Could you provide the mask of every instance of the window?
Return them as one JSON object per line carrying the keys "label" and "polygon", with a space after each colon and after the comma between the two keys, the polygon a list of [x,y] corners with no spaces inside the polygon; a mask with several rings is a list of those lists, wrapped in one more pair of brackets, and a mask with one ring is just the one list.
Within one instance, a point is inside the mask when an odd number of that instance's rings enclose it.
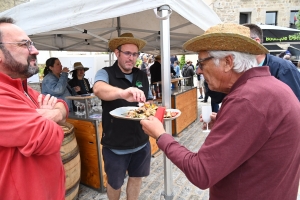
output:
{"label": "window", "polygon": [[266,19],[265,24],[270,25],[277,25],[277,11],[269,11],[267,12],[266,13]]}
{"label": "window", "polygon": [[295,26],[297,19],[298,11],[296,10],[292,10],[290,13],[290,28],[297,28]]}
{"label": "window", "polygon": [[239,24],[251,23],[249,22],[251,22],[250,18],[251,20],[251,13],[242,13],[241,11],[240,15]]}

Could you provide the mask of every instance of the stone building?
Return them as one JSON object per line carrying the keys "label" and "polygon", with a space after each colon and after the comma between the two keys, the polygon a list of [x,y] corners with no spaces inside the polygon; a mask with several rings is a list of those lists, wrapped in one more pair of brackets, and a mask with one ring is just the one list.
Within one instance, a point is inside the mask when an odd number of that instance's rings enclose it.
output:
{"label": "stone building", "polygon": [[239,24],[247,23],[264,24],[275,25],[285,27],[289,27],[294,28],[294,17],[296,13],[300,10],[300,0],[204,0],[216,13],[220,18],[224,22],[241,23]]}
{"label": "stone building", "polygon": [[6,10],[16,6],[23,3],[31,1],[29,0],[1,0],[0,3],[0,12],[2,12]]}

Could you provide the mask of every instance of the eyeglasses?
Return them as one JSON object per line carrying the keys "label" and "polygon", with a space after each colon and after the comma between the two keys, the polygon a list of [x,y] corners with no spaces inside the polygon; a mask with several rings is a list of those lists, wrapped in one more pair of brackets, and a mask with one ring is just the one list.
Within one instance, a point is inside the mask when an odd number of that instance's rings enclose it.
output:
{"label": "eyeglasses", "polygon": [[132,53],[128,51],[126,51],[124,52],[119,49],[118,50],[124,54],[124,55],[128,57],[133,56],[134,57],[138,57],[140,53],[138,52]]}
{"label": "eyeglasses", "polygon": [[32,46],[34,46],[34,42],[33,42],[29,40],[23,40],[25,41],[17,42],[0,42],[0,44],[17,44],[19,47],[26,46],[28,49],[30,53],[32,49]]}
{"label": "eyeglasses", "polygon": [[203,59],[199,59],[198,61],[198,65],[201,70],[203,70],[203,67],[201,63],[203,62],[211,59],[215,57],[211,56],[210,56],[208,57]]}

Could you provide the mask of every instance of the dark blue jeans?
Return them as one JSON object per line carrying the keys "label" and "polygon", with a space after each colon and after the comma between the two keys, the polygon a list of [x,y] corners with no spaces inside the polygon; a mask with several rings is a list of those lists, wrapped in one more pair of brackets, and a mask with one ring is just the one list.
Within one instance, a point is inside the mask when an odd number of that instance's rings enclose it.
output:
{"label": "dark blue jeans", "polygon": [[211,102],[211,104],[212,112],[216,112],[216,114],[219,110],[219,104]]}

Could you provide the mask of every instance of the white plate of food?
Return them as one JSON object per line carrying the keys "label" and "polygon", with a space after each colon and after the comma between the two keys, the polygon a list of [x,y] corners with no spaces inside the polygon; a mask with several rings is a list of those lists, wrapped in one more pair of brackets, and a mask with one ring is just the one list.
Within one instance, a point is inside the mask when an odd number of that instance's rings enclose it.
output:
{"label": "white plate of food", "polygon": [[[130,106],[128,107],[122,107],[115,109],[111,111],[110,112],[111,115],[117,118],[125,119],[130,120],[135,120],[137,121],[148,118],[150,116],[155,116],[155,111],[156,113],[157,106],[151,106],[151,108],[145,109],[144,110],[145,107],[144,106],[140,107],[134,107]],[[165,113],[164,120],[171,120],[175,119],[181,115],[181,111],[177,109],[166,109]]]}

